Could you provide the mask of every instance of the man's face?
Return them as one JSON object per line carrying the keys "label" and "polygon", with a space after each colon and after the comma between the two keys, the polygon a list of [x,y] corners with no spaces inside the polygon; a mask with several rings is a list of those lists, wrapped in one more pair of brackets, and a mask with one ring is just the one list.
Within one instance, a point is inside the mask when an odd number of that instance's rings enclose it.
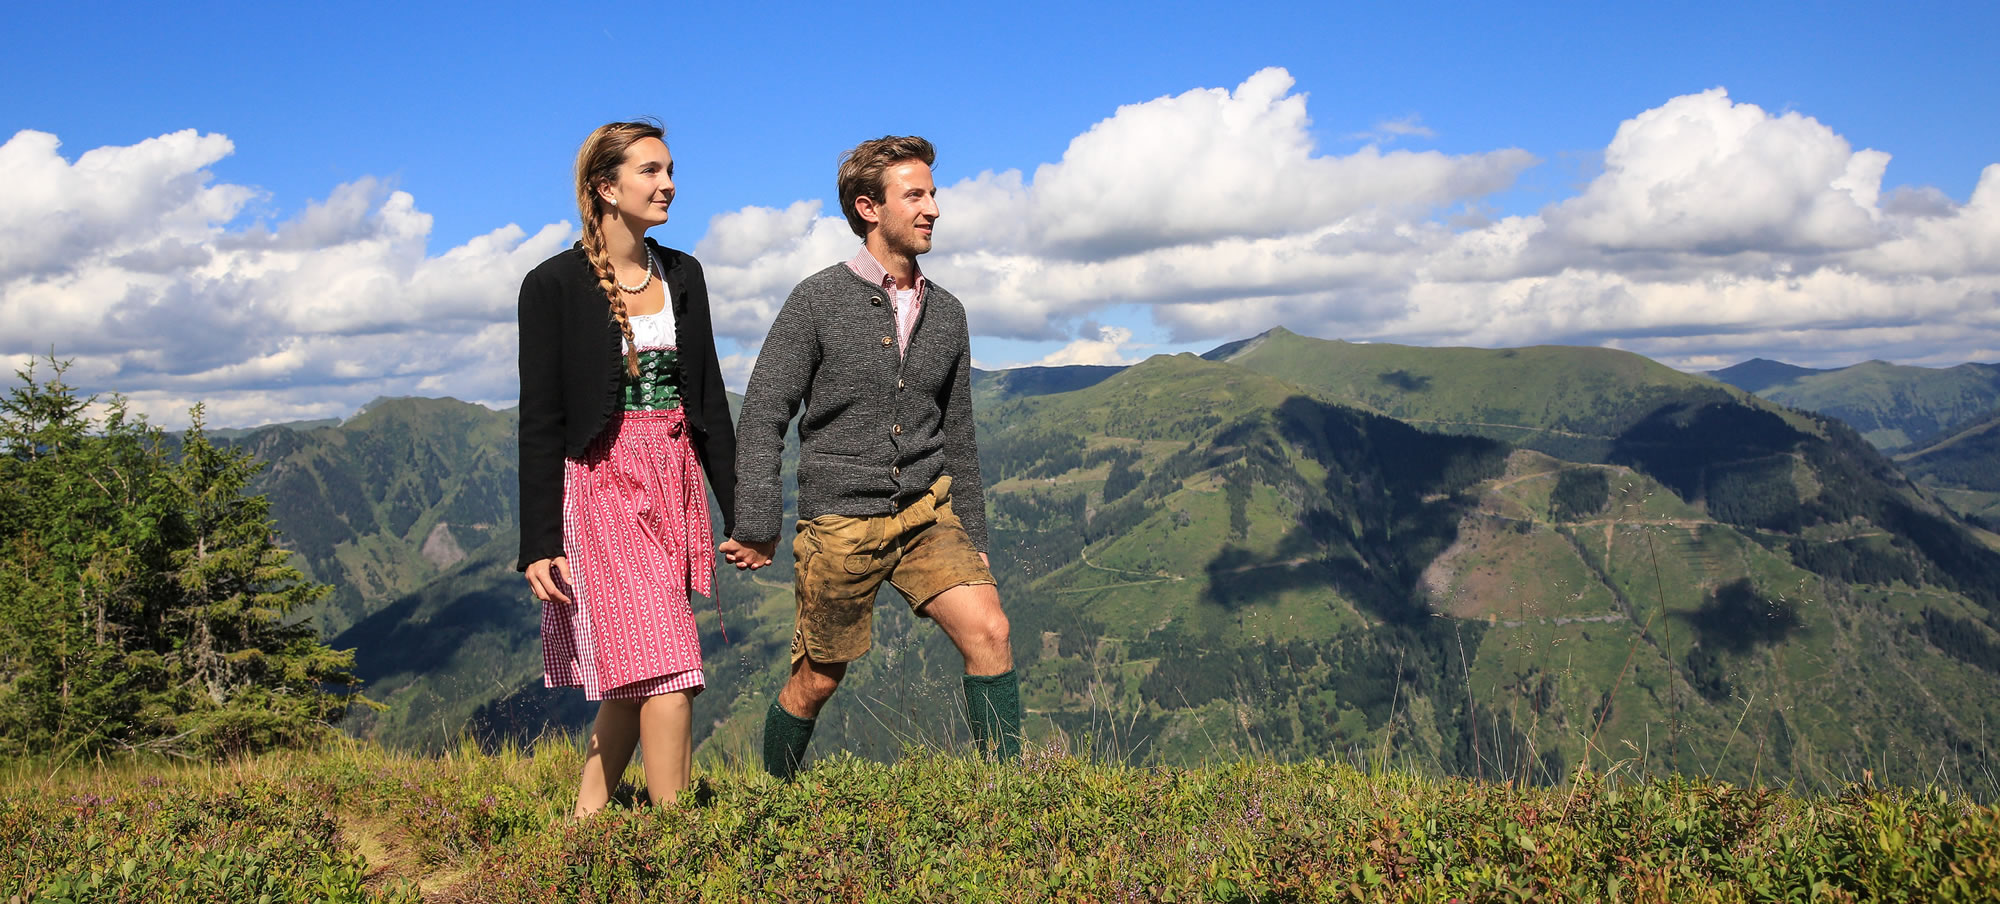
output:
{"label": "man's face", "polygon": [[[867,204],[861,208],[864,218],[874,220],[878,225],[877,231],[889,250],[912,257],[931,250],[933,225],[939,216],[934,183],[930,167],[919,160],[908,160],[890,166],[884,173],[884,201],[880,204]],[[868,216],[871,206],[874,217]]]}

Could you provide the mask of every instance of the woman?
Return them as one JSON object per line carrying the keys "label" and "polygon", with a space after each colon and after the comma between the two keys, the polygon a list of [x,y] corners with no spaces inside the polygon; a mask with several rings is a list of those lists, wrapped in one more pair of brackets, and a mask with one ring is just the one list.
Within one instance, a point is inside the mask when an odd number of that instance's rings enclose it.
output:
{"label": "woman", "polygon": [[713,550],[703,471],[728,521],[733,510],[735,441],[719,370],[703,276],[695,259],[647,239],[645,231],[666,221],[674,194],[673,163],[659,126],[643,122],[609,123],[593,132],[579,150],[574,172],[583,241],[537,266],[524,280],[519,297],[521,568],[543,609],[542,631],[546,686],[583,688],[587,699],[600,701],[574,811],[580,818],[604,807],[638,744],[644,744],[647,793],[655,802],[672,801],[690,780],[692,697],[705,686],[689,591],[712,595]]}

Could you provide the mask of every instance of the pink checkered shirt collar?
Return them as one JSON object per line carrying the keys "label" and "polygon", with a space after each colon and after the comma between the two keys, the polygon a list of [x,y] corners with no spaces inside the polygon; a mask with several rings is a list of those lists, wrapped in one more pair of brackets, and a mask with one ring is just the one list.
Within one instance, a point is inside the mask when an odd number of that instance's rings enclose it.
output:
{"label": "pink checkered shirt collar", "polygon": [[[913,271],[915,275],[914,299],[908,310],[903,310],[899,305],[895,311],[899,352],[905,352],[922,308],[927,280],[913,260]],[[881,287],[888,293],[890,302],[895,302],[895,281],[864,244],[855,257],[846,264],[851,271],[864,280]]]}
{"label": "pink checkered shirt collar", "polygon": [[[862,279],[891,291],[896,288],[893,279],[867,248],[864,244],[854,258],[847,262],[847,266]],[[927,281],[918,266],[913,262],[917,303],[920,308]]]}

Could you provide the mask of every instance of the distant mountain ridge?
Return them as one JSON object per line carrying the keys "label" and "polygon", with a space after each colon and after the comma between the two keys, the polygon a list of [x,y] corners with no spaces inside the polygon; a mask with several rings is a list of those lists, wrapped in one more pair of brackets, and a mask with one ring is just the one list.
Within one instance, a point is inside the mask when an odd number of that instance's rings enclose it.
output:
{"label": "distant mountain ridge", "polygon": [[1025,395],[1039,395],[1072,391],[1089,387],[1123,370],[1123,365],[1069,365],[1065,366],[1028,366],[995,371],[973,370],[972,388],[975,407]]}
{"label": "distant mountain ridge", "polygon": [[338,426],[341,422],[341,418],[326,418],[272,423],[251,427],[214,428],[204,431],[213,441],[237,441],[261,430],[274,429],[283,429],[302,431]]}
{"label": "distant mountain ridge", "polygon": [[1767,388],[1792,382],[1815,374],[1828,373],[1828,369],[1807,368],[1765,358],[1753,358],[1727,368],[1709,372],[1709,376],[1752,393],[1758,393]]}
{"label": "distant mountain ridge", "polygon": [[1886,451],[1905,451],[1920,443],[1946,435],[2000,407],[2000,364],[1968,363],[1946,368],[1930,368],[1869,361],[1841,368],[1816,370],[1755,358],[1729,368],[1710,372],[1708,376],[1779,403],[1832,416],[1854,427],[1867,441]]}
{"label": "distant mountain ridge", "polygon": [[1695,398],[1724,403],[1735,397],[1710,381],[1678,371],[1631,352],[1592,347],[1546,346],[1500,349],[1452,347],[1436,348],[1312,339],[1279,327],[1246,341],[1223,346],[1208,357],[1295,383],[1320,398],[1385,414],[1429,430],[1486,436],[1574,460],[1602,461],[1619,435],[1665,399]]}
{"label": "distant mountain ridge", "polygon": [[[1231,756],[1386,755],[1438,771],[1558,782],[1574,764],[1627,748],[1647,752],[1644,766],[1831,784],[1865,766],[1896,782],[1984,767],[1982,725],[2000,721],[2000,556],[1845,426],[1628,353],[1595,348],[1433,349],[1314,340],[1280,329],[1200,355],[1159,356],[1130,367],[978,375],[978,425],[997,575],[1009,610],[1032,731],[1137,761],[1187,762]],[[355,617],[334,643],[363,648],[357,666],[392,712],[357,720],[357,729],[396,743],[439,746],[464,731],[515,737],[589,718],[578,694],[539,688],[538,609],[511,568],[512,513],[477,534],[446,527],[463,557]],[[329,430],[260,438],[288,481],[272,500],[282,525],[310,491],[362,483],[365,505],[324,503],[352,533],[335,562],[378,547],[413,556],[457,503],[511,477],[511,415],[406,401]],[[822,720],[814,749],[893,758],[905,743],[950,743],[958,734],[955,654],[941,633],[887,602],[877,610],[876,650],[854,666],[842,697]],[[695,600],[711,681],[699,704],[697,743],[753,759],[766,698],[782,682],[792,609],[785,543],[774,571],[718,574],[718,601]]]}

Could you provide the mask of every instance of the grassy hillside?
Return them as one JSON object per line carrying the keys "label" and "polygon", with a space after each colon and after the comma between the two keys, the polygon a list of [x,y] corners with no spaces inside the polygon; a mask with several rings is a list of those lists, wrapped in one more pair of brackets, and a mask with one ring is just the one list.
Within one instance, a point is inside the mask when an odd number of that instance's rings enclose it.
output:
{"label": "grassy hillside", "polygon": [[2000,490],[2000,424],[2000,408],[1996,408],[1953,432],[1896,456],[1896,460],[1912,477],[1932,485],[1995,492]]}
{"label": "grassy hillside", "polygon": [[2000,811],[1940,793],[1910,793],[1857,784],[1825,798],[1691,780],[1636,780],[1621,770],[1580,774],[1562,790],[1426,777],[1315,759],[1294,763],[1218,762],[1185,769],[1137,769],[1033,749],[1020,766],[999,767],[920,748],[888,766],[846,757],[823,763],[787,786],[728,762],[697,766],[696,787],[672,808],[614,809],[582,823],[566,821],[580,757],[571,739],[487,755],[467,746],[440,758],[408,757],[365,745],[216,765],[121,761],[92,767],[17,763],[0,783],[0,894],[13,901],[184,900],[299,902],[838,901],[985,902],[1214,900],[1218,902],[1517,900],[1562,901],[1987,900],[2000,878]]}
{"label": "grassy hillside", "polygon": [[2000,450],[1994,429],[2000,407],[2000,364],[1968,364],[1942,369],[1891,365],[1876,361],[1833,370],[1814,370],[1758,359],[1710,374],[1716,378],[1780,403],[1833,416],[1854,427],[1874,446],[1894,452],[1903,470],[1960,514],[1992,527],[2000,520]]}
{"label": "grassy hillside", "polygon": [[1714,373],[1715,377],[1784,405],[1829,415],[1849,424],[1874,446],[1894,452],[1954,429],[2000,406],[2000,365],[1971,363],[1948,368],[1929,368],[1870,361],[1843,368],[1795,374],[1790,379],[1770,380],[1767,367],[1741,372],[1749,363]]}

